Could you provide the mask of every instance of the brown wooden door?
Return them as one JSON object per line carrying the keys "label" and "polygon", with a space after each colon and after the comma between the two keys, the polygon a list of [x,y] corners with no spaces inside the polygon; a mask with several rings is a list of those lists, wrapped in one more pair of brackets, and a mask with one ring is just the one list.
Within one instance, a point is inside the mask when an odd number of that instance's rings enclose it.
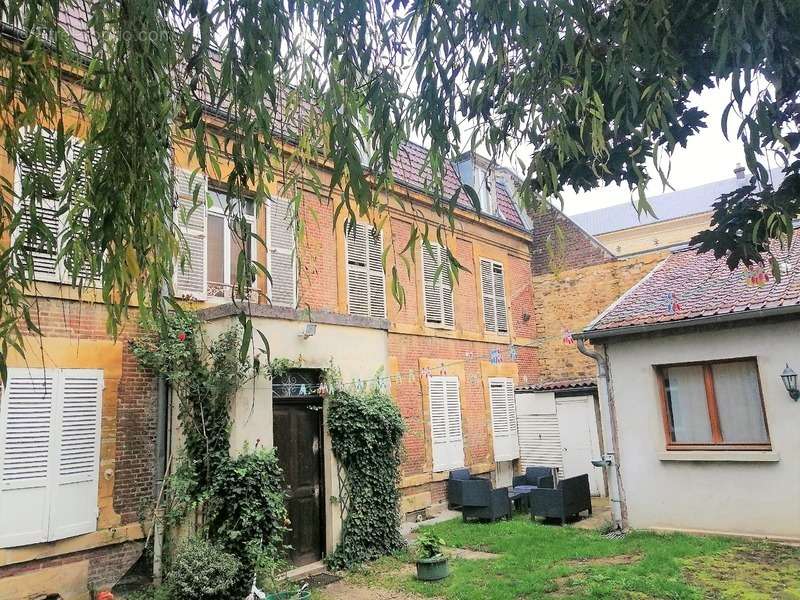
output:
{"label": "brown wooden door", "polygon": [[287,487],[287,510],[291,525],[286,537],[286,543],[291,546],[290,559],[297,567],[322,559],[324,548],[324,484],[322,460],[322,406],[319,398],[294,398],[290,399],[275,399],[273,407],[274,421],[274,442],[284,474]]}

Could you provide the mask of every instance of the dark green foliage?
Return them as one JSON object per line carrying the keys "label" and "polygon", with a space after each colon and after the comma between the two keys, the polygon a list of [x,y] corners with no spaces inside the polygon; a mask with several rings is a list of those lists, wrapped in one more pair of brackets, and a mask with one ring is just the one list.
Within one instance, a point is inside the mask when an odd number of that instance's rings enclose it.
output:
{"label": "dark green foliage", "polygon": [[385,392],[374,388],[357,393],[338,390],[330,396],[328,411],[328,429],[331,436],[333,453],[346,474],[345,482],[348,501],[340,543],[328,560],[330,568],[343,569],[394,552],[404,547],[404,541],[399,531],[400,523],[398,481],[404,423],[397,407]]}
{"label": "dark green foliage", "polygon": [[416,548],[416,554],[419,559],[428,559],[436,557],[442,554],[442,548],[445,544],[444,540],[430,529],[425,529],[418,534],[415,542]]}
{"label": "dark green foliage", "polygon": [[[3,14],[22,23],[16,40],[0,44],[0,105],[9,108],[0,125],[0,140],[7,156],[28,166],[42,158],[43,144],[22,145],[18,129],[45,121],[57,139],[52,164],[65,173],[64,191],[47,173],[17,191],[10,177],[0,181],[4,198],[37,204],[50,197],[68,226],[60,240],[45,230],[42,211],[31,211],[27,235],[17,202],[0,202],[0,280],[0,377],[11,349],[23,352],[22,324],[37,332],[30,248],[34,239],[41,248],[63,252],[72,281],[99,280],[110,331],[116,333],[132,304],[162,320],[169,311],[175,261],[185,243],[176,226],[172,204],[173,134],[179,133],[203,174],[219,181],[235,199],[250,193],[257,210],[269,203],[268,181],[291,200],[291,215],[300,239],[304,233],[302,188],[310,186],[333,206],[336,228],[367,216],[380,228],[392,203],[406,210],[404,197],[384,193],[394,183],[393,162],[409,138],[425,138],[430,175],[425,184],[439,218],[437,225],[411,226],[408,240],[393,251],[403,262],[414,258],[417,247],[455,226],[456,195],[442,194],[448,159],[465,150],[481,148],[496,162],[515,156],[524,175],[517,196],[525,209],[544,209],[568,187],[586,191],[614,181],[629,189],[640,212],[651,212],[643,191],[650,178],[668,179],[670,156],[709,124],[692,96],[729,79],[733,91],[720,128],[741,143],[748,168],[763,187],[768,184],[767,164],[783,166],[787,176],[780,188],[740,194],[719,204],[713,230],[695,240],[733,264],[757,260],[769,237],[787,241],[796,212],[800,166],[800,0],[621,0],[609,3],[577,0],[313,0],[295,1],[93,0],[6,0]],[[87,13],[94,44],[77,47],[59,24],[58,11]],[[236,261],[236,299],[267,266],[240,253]],[[235,238],[264,247],[264,239],[246,228],[240,201],[226,207]],[[390,289],[399,303],[406,297],[393,264]],[[255,335],[242,305],[243,349]],[[81,110],[87,126],[79,132],[67,114]],[[72,135],[85,139],[84,149],[74,155],[69,140]],[[464,184],[459,189],[474,203],[477,191]],[[324,161],[331,177],[320,177],[316,167]],[[453,279],[461,267],[449,253]],[[283,153],[287,139],[296,151]]]}
{"label": "dark green foliage", "polygon": [[283,475],[274,450],[261,448],[250,452],[246,451],[238,457],[227,461],[215,472],[210,497],[206,505],[206,523],[209,536],[225,550],[237,556],[242,564],[240,583],[246,594],[246,588],[250,583],[261,555],[274,556],[283,556],[283,538],[287,523]]}
{"label": "dark green foliage", "polygon": [[233,554],[226,552],[219,546],[201,538],[191,538],[182,544],[177,553],[167,576],[166,584],[170,597],[176,600],[241,600],[246,594],[237,596],[236,589],[241,570],[241,564]]}
{"label": "dark green foliage", "polygon": [[207,345],[200,322],[193,313],[172,313],[161,328],[133,342],[132,347],[134,354],[142,365],[167,379],[179,402],[179,418],[184,436],[184,463],[179,470],[188,493],[197,496],[201,490],[207,490],[216,472],[227,462],[229,454],[230,404],[235,393],[251,374],[250,366],[239,361],[240,331],[236,326],[225,331]]}

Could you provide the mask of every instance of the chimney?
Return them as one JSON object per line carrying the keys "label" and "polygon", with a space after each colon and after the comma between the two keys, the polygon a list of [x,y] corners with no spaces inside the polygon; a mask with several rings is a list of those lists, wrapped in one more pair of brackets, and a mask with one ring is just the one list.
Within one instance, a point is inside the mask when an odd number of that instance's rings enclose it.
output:
{"label": "chimney", "polygon": [[744,179],[745,177],[745,168],[739,163],[737,163],[736,166],[733,171],[736,177],[736,179]]}

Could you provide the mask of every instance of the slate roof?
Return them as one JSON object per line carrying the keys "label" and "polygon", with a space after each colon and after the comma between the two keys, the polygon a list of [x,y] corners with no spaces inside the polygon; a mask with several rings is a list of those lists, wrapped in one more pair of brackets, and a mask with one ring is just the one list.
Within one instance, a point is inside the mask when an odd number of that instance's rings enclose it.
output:
{"label": "slate roof", "polygon": [[[723,260],[715,260],[712,253],[697,254],[696,249],[690,248],[675,252],[658,265],[655,269],[607,309],[581,333],[580,337],[593,338],[624,334],[630,328],[649,327],[654,329],[696,324],[705,319],[717,317],[734,319],[751,317],[755,318],[786,309],[800,313],[800,245],[794,244],[789,252],[779,249],[774,252],[782,264],[784,273],[779,282],[773,277],[767,262],[764,269],[749,270],[742,266],[731,272]],[[757,276],[761,272],[761,282]]]}
{"label": "slate roof", "polygon": [[[750,177],[743,179],[734,177],[727,179],[647,198],[656,215],[656,219],[648,214],[639,215],[631,202],[614,205],[604,208],[572,215],[569,217],[590,234],[597,235],[648,224],[704,213],[712,210],[712,205],[722,194],[730,192],[748,183]],[[774,187],[779,185],[785,176],[780,168],[775,168],[770,173]]]}
{"label": "slate roof", "polygon": [[[426,148],[412,142],[407,142],[400,147],[392,166],[396,182],[415,188],[424,190],[431,178],[431,169],[425,165]],[[93,36],[88,26],[89,12],[88,3],[84,0],[77,0],[69,11],[63,10],[58,14],[61,27],[72,37],[76,49],[80,54],[88,55],[92,54]],[[521,229],[526,229],[513,197],[514,190],[498,177],[496,187],[498,214],[493,216],[501,221]],[[443,196],[447,201],[451,198],[460,184],[455,163],[448,161],[444,182]],[[462,209],[475,210],[467,196],[462,192],[457,199],[458,204]],[[279,105],[276,120],[280,120],[285,113]],[[300,114],[289,118],[291,120],[302,116],[302,108]],[[287,122],[288,129],[292,129],[292,124]]]}

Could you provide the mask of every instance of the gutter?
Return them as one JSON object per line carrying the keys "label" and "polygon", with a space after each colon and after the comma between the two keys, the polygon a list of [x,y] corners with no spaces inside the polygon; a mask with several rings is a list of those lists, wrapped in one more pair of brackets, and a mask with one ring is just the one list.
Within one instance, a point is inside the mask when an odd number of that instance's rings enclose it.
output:
{"label": "gutter", "polygon": [[596,340],[675,329],[735,322],[773,317],[796,315],[800,315],[800,304],[763,309],[745,310],[733,313],[729,313],[665,322],[598,330],[590,328],[574,335],[576,340]]}
{"label": "gutter", "polygon": [[620,471],[620,462],[616,411],[607,357],[600,353],[587,348],[584,339],[577,338],[577,348],[582,354],[594,360],[597,364],[598,372],[597,387],[600,404],[602,432],[605,454],[602,458],[606,461],[609,485],[609,497],[614,528],[618,530],[625,530],[627,520],[627,513]]}

